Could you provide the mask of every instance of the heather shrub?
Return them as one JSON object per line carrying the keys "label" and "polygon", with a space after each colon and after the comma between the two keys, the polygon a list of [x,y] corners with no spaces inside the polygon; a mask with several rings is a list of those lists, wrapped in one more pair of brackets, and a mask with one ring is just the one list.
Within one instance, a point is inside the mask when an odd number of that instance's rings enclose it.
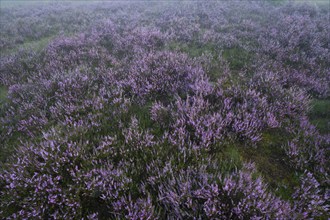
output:
{"label": "heather shrub", "polygon": [[321,135],[314,126],[310,124],[306,117],[302,117],[300,121],[298,126],[290,129],[290,133],[292,133],[293,137],[287,144],[283,146],[286,151],[287,155],[291,158],[291,161],[296,168],[303,170],[308,170],[318,177],[323,179],[324,183],[328,183],[329,173],[329,162],[326,158],[329,153],[329,137],[325,135]]}
{"label": "heather shrub", "polygon": [[[39,143],[24,143],[19,148],[15,159],[7,170],[1,173],[1,210],[3,216],[13,218],[49,218],[53,219],[62,218],[77,218],[82,217],[89,208],[94,212],[93,207],[83,207],[84,205],[89,204],[93,200],[95,208],[107,208],[103,201],[110,203],[119,200],[119,195],[121,190],[127,190],[127,186],[130,181],[118,168],[114,168],[111,164],[101,163],[100,156],[108,151],[105,147],[101,148],[97,148],[88,153],[90,148],[88,140],[79,140],[73,141],[69,135],[52,128],[52,130],[44,134]],[[100,211],[108,213],[105,209]]]}
{"label": "heather shrub", "polygon": [[320,189],[320,183],[314,178],[313,173],[305,172],[301,179],[301,186],[297,189],[293,195],[293,199],[295,199],[294,205],[294,209],[297,213],[295,218],[315,218],[328,215],[329,209],[329,205],[327,202],[329,199],[329,189],[323,190]]}
{"label": "heather shrub", "polygon": [[[104,87],[108,84],[105,77],[102,85],[98,84],[98,80],[100,80],[101,76],[95,78],[85,73],[78,71],[76,72],[70,72],[66,74],[54,74],[51,79],[21,84],[12,85],[9,89],[10,106],[6,112],[6,117],[16,118],[8,123],[8,132],[16,131],[33,136],[41,131],[41,127],[46,125],[53,124],[71,125],[76,123],[88,126],[97,126],[98,114],[106,105],[108,99],[114,100],[114,97],[120,94],[114,95],[117,91],[107,92]],[[84,114],[84,118],[80,117]]]}
{"label": "heather shrub", "polygon": [[149,100],[161,100],[167,102],[173,100],[174,95],[184,96],[194,89],[193,85],[195,81],[203,80],[204,74],[203,69],[199,66],[197,62],[187,57],[187,55],[165,51],[163,52],[153,52],[145,54],[137,54],[137,55],[130,65],[129,73],[123,83],[129,94],[141,102]]}
{"label": "heather shrub", "polygon": [[181,219],[190,218],[211,218],[228,219],[263,218],[267,219],[278,218],[288,218],[291,214],[290,204],[279,199],[270,193],[268,193],[265,185],[260,178],[254,179],[252,175],[254,171],[254,167],[250,164],[246,164],[242,171],[235,172],[228,176],[215,175],[207,172],[205,165],[197,169],[191,167],[186,170],[176,171],[175,167],[168,165],[162,170],[159,170],[158,175],[147,181],[158,191],[158,204],[162,207],[164,214],[164,218],[170,219],[173,218]]}
{"label": "heather shrub", "polygon": [[10,86],[19,82],[26,82],[32,78],[35,72],[38,68],[40,65],[37,54],[33,51],[21,50],[20,52],[14,55],[5,57],[1,57],[0,62],[1,63],[0,68],[0,81],[1,85],[3,85]]}
{"label": "heather shrub", "polygon": [[98,44],[100,40],[98,35],[92,35],[88,36],[81,34],[73,37],[61,37],[54,40],[49,44],[44,52],[43,60],[42,62],[46,65],[42,67],[46,73],[44,74],[49,74],[49,72],[58,72],[71,71],[77,68],[82,66],[89,69],[96,72],[100,69],[106,70],[105,69],[117,64],[116,58],[107,52],[107,49],[99,45]]}

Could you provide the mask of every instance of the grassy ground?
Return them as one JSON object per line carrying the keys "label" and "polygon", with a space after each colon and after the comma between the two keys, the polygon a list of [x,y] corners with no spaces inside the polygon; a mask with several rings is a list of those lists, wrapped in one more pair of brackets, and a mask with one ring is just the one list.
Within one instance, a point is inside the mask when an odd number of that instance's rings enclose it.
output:
{"label": "grassy ground", "polygon": [[277,129],[264,133],[262,141],[254,148],[248,148],[244,147],[240,148],[240,153],[245,161],[250,161],[255,163],[258,170],[263,178],[276,193],[279,196],[283,198],[288,200],[290,199],[295,187],[299,184],[297,174],[294,170],[287,162],[289,159],[286,155],[284,151],[280,146],[287,141],[285,134],[283,134],[281,130]]}
{"label": "grassy ground", "polygon": [[330,100],[328,99],[323,100],[315,99],[312,103],[312,108],[309,115],[312,123],[319,129],[321,133],[329,133],[330,131]]}
{"label": "grassy ground", "polygon": [[0,86],[0,102],[5,101],[7,96],[7,88],[3,86]]}
{"label": "grassy ground", "polygon": [[21,44],[17,44],[14,48],[12,48],[5,50],[1,51],[1,56],[5,56],[10,55],[17,53],[20,49],[33,50],[37,52],[39,52],[47,46],[49,42],[57,36],[49,36],[51,37],[40,38],[42,39],[32,41],[28,41]]}

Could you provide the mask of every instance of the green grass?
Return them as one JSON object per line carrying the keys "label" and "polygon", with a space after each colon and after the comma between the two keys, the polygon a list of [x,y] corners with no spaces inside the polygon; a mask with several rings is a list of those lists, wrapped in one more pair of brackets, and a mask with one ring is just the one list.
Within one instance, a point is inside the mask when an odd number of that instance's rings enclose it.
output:
{"label": "green grass", "polygon": [[311,123],[317,127],[321,134],[322,133],[329,133],[330,129],[330,120],[328,119],[324,119],[321,118],[317,119],[313,119],[312,118]]}
{"label": "green grass", "polygon": [[48,37],[42,38],[38,40],[30,41],[25,41],[25,42],[21,44],[17,44],[14,48],[12,48],[5,50],[1,51],[1,56],[9,55],[17,53],[20,49],[28,50],[32,50],[38,52],[39,52],[47,46],[51,41],[51,40],[55,38],[57,36],[50,36]]}
{"label": "green grass", "polygon": [[[3,105],[7,100],[8,89],[4,86],[0,85],[0,117],[3,117],[4,113],[4,105]],[[4,144],[5,143],[1,143],[0,146],[0,173],[2,168],[3,162],[5,162],[11,154],[13,150],[13,149],[4,148],[2,144]],[[0,141],[2,141],[5,136],[1,136],[5,134],[3,134],[2,126],[0,124]]]}
{"label": "green grass", "polygon": [[320,117],[325,118],[330,118],[330,100],[327,99],[323,100],[318,99],[314,99],[311,104],[312,105],[312,109],[310,113],[310,116],[320,118]]}
{"label": "green grass", "polygon": [[8,89],[4,86],[0,86],[0,104],[3,100],[4,101],[7,99]]}
{"label": "green grass", "polygon": [[214,54],[215,52],[215,46],[209,43],[209,44],[204,45],[200,45],[192,43],[188,44],[186,43],[176,42],[174,41],[169,44],[166,49],[173,51],[179,51],[187,54],[191,57],[198,57],[202,55],[204,53],[210,53]]}
{"label": "green grass", "polygon": [[280,146],[287,141],[286,135],[280,130],[275,129],[263,134],[263,138],[261,142],[254,148],[250,147],[243,147],[245,146],[239,148],[240,153],[244,161],[250,161],[255,163],[258,171],[263,178],[269,185],[272,191],[282,198],[288,200],[290,199],[295,187],[299,184],[299,179],[296,172],[285,162],[289,160],[284,151]]}
{"label": "green grass", "polygon": [[224,59],[226,59],[229,63],[230,69],[236,71],[240,70],[247,66],[251,63],[252,58],[252,54],[245,50],[241,48],[236,48],[236,47],[234,48],[229,48],[224,50],[222,55]]}
{"label": "green grass", "polygon": [[238,147],[230,146],[226,146],[228,147],[225,147],[222,153],[222,172],[225,173],[227,172],[230,173],[236,170],[237,169],[241,169],[243,166],[243,158],[239,151]]}
{"label": "green grass", "polygon": [[53,36],[49,36],[51,37],[46,37],[36,41],[32,41],[26,42],[19,46],[22,48],[27,49],[32,48],[34,50],[39,52],[40,51],[55,37]]}
{"label": "green grass", "polygon": [[314,99],[311,104],[312,106],[310,113],[309,111],[309,116],[312,124],[313,124],[318,128],[321,133],[329,133],[330,131],[330,100],[328,99],[321,100],[319,99]]}

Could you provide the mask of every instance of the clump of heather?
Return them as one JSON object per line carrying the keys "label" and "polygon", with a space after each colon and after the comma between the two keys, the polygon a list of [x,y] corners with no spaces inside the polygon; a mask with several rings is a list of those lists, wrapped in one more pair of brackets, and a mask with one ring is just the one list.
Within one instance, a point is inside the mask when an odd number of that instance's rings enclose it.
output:
{"label": "clump of heather", "polygon": [[185,54],[180,54],[167,51],[163,52],[156,52],[137,54],[130,66],[129,72],[126,77],[123,83],[125,88],[131,96],[136,97],[135,99],[143,101],[154,100],[159,100],[170,101],[173,97],[175,95],[185,96],[190,92],[194,91],[194,82],[202,80],[205,74],[199,63],[191,59]]}
{"label": "clump of heather", "polygon": [[298,126],[289,131],[292,133],[293,137],[284,147],[287,154],[291,159],[292,164],[298,169],[304,170],[308,170],[314,174],[314,175],[322,178],[322,182],[329,185],[329,162],[327,158],[326,158],[329,153],[329,149],[330,139],[325,135],[321,135],[317,130],[314,125],[310,124],[307,118],[301,118]]}
{"label": "clump of heather", "polygon": [[275,218],[286,218],[290,216],[292,211],[289,203],[281,200],[267,191],[267,187],[263,182],[260,177],[255,179],[252,176],[255,171],[254,164],[245,164],[242,170],[226,176],[208,173],[206,165],[198,168],[189,167],[185,170],[178,170],[169,164],[160,170],[157,170],[157,174],[146,181],[158,192],[158,202],[163,211],[164,215],[168,219],[174,218],[178,219],[195,218],[193,217],[211,219],[216,218],[227,219],[264,218],[268,219]]}
{"label": "clump of heather", "polygon": [[325,216],[329,213],[329,205],[327,201],[329,200],[329,189],[323,190],[320,189],[320,183],[314,178],[313,174],[309,172],[305,172],[301,179],[301,184],[299,188],[295,192],[293,195],[295,212],[297,213],[296,218],[315,218]]}
{"label": "clump of heather", "polygon": [[40,64],[38,63],[37,54],[33,51],[29,51],[21,49],[18,53],[11,56],[3,57],[1,55],[1,61],[0,70],[1,72],[0,77],[0,81],[1,85],[9,86],[17,83],[24,82],[33,77],[34,74]]}
{"label": "clump of heather", "polygon": [[93,201],[95,206],[101,209],[100,213],[104,212],[108,213],[107,203],[111,204],[120,200],[120,192],[127,190],[128,185],[131,181],[117,166],[115,167],[111,164],[102,162],[102,155],[106,154],[108,150],[102,146],[90,150],[89,141],[70,141],[70,135],[64,134],[54,129],[44,133],[40,142],[34,143],[30,142],[26,143],[22,143],[19,147],[16,157],[9,168],[1,173],[1,211],[3,215],[12,218],[49,218],[53,219],[62,218],[79,218],[86,214],[90,214],[84,206],[89,205]]}
{"label": "clump of heather", "polygon": [[[113,107],[118,108],[122,111],[129,106],[130,101],[122,96],[119,88],[115,87],[113,75],[111,72],[96,76],[92,76],[83,70],[59,74],[57,72],[48,79],[40,79],[39,81],[12,85],[9,89],[9,93],[10,105],[5,114],[7,118],[16,119],[6,122],[9,136],[12,132],[18,132],[27,134],[32,137],[41,132],[42,127],[48,125],[61,125],[70,127],[95,128],[100,127],[102,117],[119,114]],[[113,108],[112,112],[107,116],[101,113],[109,108]]]}

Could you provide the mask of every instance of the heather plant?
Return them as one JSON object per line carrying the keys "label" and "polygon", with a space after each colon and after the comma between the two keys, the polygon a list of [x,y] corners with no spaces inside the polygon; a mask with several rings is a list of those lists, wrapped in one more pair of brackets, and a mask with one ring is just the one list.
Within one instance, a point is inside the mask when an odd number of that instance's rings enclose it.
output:
{"label": "heather plant", "polygon": [[1,85],[9,86],[15,84],[19,82],[25,82],[34,75],[33,73],[38,70],[38,68],[40,64],[38,60],[38,57],[36,53],[32,51],[21,50],[16,54],[12,56],[5,57],[1,57],[1,63],[0,68],[1,72],[0,77],[0,81]]}
{"label": "heather plant", "polygon": [[[92,140],[87,140],[81,137],[86,136],[89,132],[73,129],[65,133],[54,128],[43,134],[39,143],[28,142],[19,146],[15,160],[7,170],[1,174],[1,209],[2,215],[12,218],[82,218],[89,215],[100,218],[111,217],[139,218],[154,218],[156,214],[149,195],[144,198],[133,199],[129,192],[132,192],[131,184],[132,180],[129,176],[134,175],[129,171],[124,159],[130,161],[135,154],[128,154],[127,150],[134,151],[126,146],[120,146],[118,141],[115,137],[107,136]],[[136,120],[133,121],[128,135],[132,135]],[[21,200],[18,204],[16,200],[20,196]],[[121,157],[122,162],[115,161]],[[139,137],[131,137],[141,141]],[[117,152],[119,146],[121,150]],[[14,193],[10,193],[13,189]]]}
{"label": "heather plant", "polygon": [[83,211],[86,211],[83,205],[93,199],[98,200],[95,196],[101,194],[105,197],[106,201],[110,201],[118,199],[119,188],[125,189],[130,180],[122,175],[121,171],[113,168],[111,164],[100,163],[98,156],[104,153],[100,148],[93,150],[94,153],[87,154],[89,142],[84,140],[70,141],[70,135],[65,135],[54,129],[44,134],[39,143],[24,143],[18,148],[17,158],[11,167],[6,171],[2,172],[1,177],[1,209],[2,215],[12,218],[73,218],[82,217]]}
{"label": "heather plant", "polygon": [[[271,63],[272,69],[280,69],[284,73],[280,75],[291,85],[296,85],[308,90],[314,95],[323,97],[327,97],[329,92],[328,75],[329,71],[328,66],[329,55],[327,47],[328,43],[327,33],[329,28],[328,22],[324,22],[322,17],[330,12],[327,11],[323,12],[311,7],[307,7],[301,11],[299,6],[296,7],[288,6],[282,8],[277,20],[279,22],[269,27],[259,36],[260,47],[267,58],[267,63]],[[313,19],[318,20],[318,22],[312,22]]]}
{"label": "heather plant", "polygon": [[[96,4],[83,4],[68,2],[68,4],[52,3],[42,3],[37,6],[35,5],[25,5],[26,8],[14,7],[9,10],[1,7],[1,33],[0,48],[3,50],[9,50],[15,48],[17,44],[20,45],[27,41],[39,41],[48,37],[56,35],[59,33],[64,33],[68,34],[83,30],[87,28],[96,20],[102,20],[102,15],[105,13],[93,13],[92,10],[100,7]],[[112,10],[120,9],[120,4],[117,4]],[[80,10],[70,10],[74,7]],[[89,8],[91,10],[85,10]]]}
{"label": "heather plant", "polygon": [[329,199],[329,189],[323,190],[320,189],[320,183],[314,178],[312,173],[308,172],[305,172],[301,179],[301,186],[297,189],[293,195],[293,199],[295,199],[294,206],[295,211],[299,214],[295,218],[315,218],[327,215],[329,211],[329,205],[327,202]]}
{"label": "heather plant", "polygon": [[321,135],[313,125],[311,125],[307,118],[302,118],[299,123],[299,127],[294,128],[290,131],[293,135],[293,137],[284,147],[288,156],[290,157],[293,164],[296,168],[303,170],[308,170],[321,179],[324,184],[328,184],[329,180],[329,162],[326,158],[329,153],[329,138],[325,135]]}
{"label": "heather plant", "polygon": [[45,51],[45,55],[42,62],[46,64],[43,68],[46,71],[57,72],[62,71],[73,70],[79,66],[83,65],[89,68],[93,71],[98,68],[105,68],[117,64],[116,60],[113,56],[109,55],[104,47],[97,45],[97,36],[88,36],[80,35],[75,37],[69,37],[59,38],[55,39],[52,43],[48,45]]}
{"label": "heather plant", "polygon": [[188,58],[186,54],[178,54],[165,51],[163,52],[154,52],[143,54],[137,54],[136,58],[132,61],[130,70],[127,76],[123,83],[125,88],[129,94],[142,102],[150,100],[162,100],[166,102],[173,100],[174,95],[184,96],[195,89],[193,85],[197,81],[203,80],[204,72],[197,62]]}
{"label": "heather plant", "polygon": [[159,202],[167,218],[175,218],[179,219],[192,218],[212,218],[227,219],[264,218],[268,219],[275,218],[288,218],[291,214],[291,209],[289,203],[280,200],[273,195],[268,193],[265,185],[260,178],[255,179],[251,178],[255,167],[251,164],[245,164],[243,170],[228,176],[223,176],[220,174],[209,174],[205,166],[193,169],[192,167],[184,171],[175,171],[174,167],[167,165],[163,170],[159,170],[158,175],[149,180],[150,184],[157,187]]}

